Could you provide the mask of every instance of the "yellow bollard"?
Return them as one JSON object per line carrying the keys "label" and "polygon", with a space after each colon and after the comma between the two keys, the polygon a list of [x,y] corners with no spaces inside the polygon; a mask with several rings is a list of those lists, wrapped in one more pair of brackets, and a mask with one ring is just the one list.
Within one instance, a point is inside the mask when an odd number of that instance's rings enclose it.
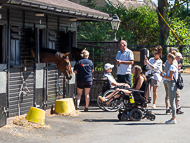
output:
{"label": "yellow bollard", "polygon": [[46,124],[45,123],[45,111],[41,109],[35,107],[31,107],[26,117],[27,120],[33,122],[38,123],[42,125]]}
{"label": "yellow bollard", "polygon": [[56,100],[55,105],[55,112],[58,113],[69,113],[75,110],[75,105],[74,107],[73,99],[71,98],[66,98],[62,99]]}
{"label": "yellow bollard", "polygon": [[71,110],[74,111],[75,109],[75,107],[74,103],[73,98],[66,98],[64,99],[69,99]]}

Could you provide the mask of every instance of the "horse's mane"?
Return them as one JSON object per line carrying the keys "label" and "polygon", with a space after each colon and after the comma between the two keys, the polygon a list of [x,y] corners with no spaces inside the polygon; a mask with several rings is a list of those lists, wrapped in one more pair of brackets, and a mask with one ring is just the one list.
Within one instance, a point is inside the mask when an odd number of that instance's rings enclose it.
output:
{"label": "horse's mane", "polygon": [[64,54],[60,52],[52,49],[44,48],[40,48],[40,52],[43,53],[43,52],[46,53],[44,52],[50,53],[57,56],[57,57],[62,58],[63,55]]}

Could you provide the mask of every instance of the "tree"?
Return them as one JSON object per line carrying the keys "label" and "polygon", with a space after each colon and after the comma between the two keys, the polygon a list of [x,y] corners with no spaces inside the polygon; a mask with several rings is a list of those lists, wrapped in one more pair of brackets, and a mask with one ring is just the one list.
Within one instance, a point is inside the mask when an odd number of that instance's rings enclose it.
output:
{"label": "tree", "polygon": [[[190,1],[190,0],[174,0],[174,4],[171,4],[167,1],[169,0],[158,0],[158,11],[160,12],[164,19],[166,19],[167,22],[171,21],[172,17],[177,13],[177,11],[180,7],[182,5]],[[159,14],[158,13],[159,27],[160,34],[159,37],[159,43],[160,45],[164,45],[169,44],[169,28]]]}
{"label": "tree", "polygon": [[[124,7],[119,7],[115,8],[113,7],[107,6],[102,9],[102,11],[113,15],[116,13],[119,17],[122,22],[121,21],[120,27],[117,33],[117,38],[121,37],[129,42],[128,43],[128,44],[139,45],[157,45],[158,43],[159,34],[157,14],[156,14],[155,10],[151,10],[150,8],[146,6],[142,7],[138,7],[137,9],[127,9]],[[84,23],[78,23],[78,35],[77,37],[79,41],[109,41],[113,40],[113,31],[112,31],[110,22],[95,22],[97,23],[91,22],[86,22]]]}

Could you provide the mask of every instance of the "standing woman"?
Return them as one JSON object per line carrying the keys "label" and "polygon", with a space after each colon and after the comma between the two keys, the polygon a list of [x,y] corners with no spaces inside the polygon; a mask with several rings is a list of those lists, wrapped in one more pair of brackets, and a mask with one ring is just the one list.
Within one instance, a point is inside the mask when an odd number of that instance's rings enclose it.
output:
{"label": "standing woman", "polygon": [[[150,84],[152,88],[153,86],[153,103],[152,108],[156,108],[157,91],[160,81],[161,83],[162,77],[160,76],[160,72],[162,71],[162,60],[159,58],[162,57],[162,47],[160,46],[156,46],[154,49],[154,57],[149,59],[149,62],[148,59],[144,59],[146,60],[144,62],[146,66],[147,64],[150,70],[149,71],[148,70],[146,74],[150,72],[154,71],[154,74],[153,79],[152,77]],[[146,101],[148,98],[148,94],[146,94]]]}
{"label": "standing woman", "polygon": [[83,88],[85,92],[85,96],[86,106],[84,110],[86,112],[88,112],[88,108],[90,100],[90,98],[89,93],[91,88],[93,84],[92,74],[94,71],[94,66],[91,60],[87,59],[89,58],[89,52],[87,50],[83,50],[81,53],[81,55],[82,59],[80,60],[75,64],[73,72],[77,74],[77,109],[79,109],[79,106],[83,90]]}
{"label": "standing woman", "polygon": [[171,65],[169,69],[168,73],[163,73],[161,74],[163,78],[167,79],[168,81],[167,80],[168,91],[168,95],[170,100],[170,104],[172,109],[172,118],[164,123],[169,124],[175,124],[177,123],[176,118],[176,108],[175,101],[177,88],[176,85],[174,78],[177,79],[178,79],[178,68],[174,63],[175,58],[176,56],[176,52],[174,51],[171,52],[173,53],[169,53],[167,57],[168,64],[169,62]]}

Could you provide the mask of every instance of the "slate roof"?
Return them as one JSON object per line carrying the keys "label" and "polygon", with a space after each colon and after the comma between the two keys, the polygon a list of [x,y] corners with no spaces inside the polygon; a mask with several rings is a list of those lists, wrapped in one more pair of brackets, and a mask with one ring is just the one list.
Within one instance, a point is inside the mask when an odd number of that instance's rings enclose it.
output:
{"label": "slate roof", "polygon": [[0,0],[0,3],[18,4],[21,6],[30,7],[46,10],[50,10],[53,11],[70,15],[75,15],[79,17],[81,16],[82,17],[85,19],[85,17],[89,17],[92,19],[96,20],[111,21],[112,19],[112,18],[109,14],[93,9],[76,3],[66,0]]}

